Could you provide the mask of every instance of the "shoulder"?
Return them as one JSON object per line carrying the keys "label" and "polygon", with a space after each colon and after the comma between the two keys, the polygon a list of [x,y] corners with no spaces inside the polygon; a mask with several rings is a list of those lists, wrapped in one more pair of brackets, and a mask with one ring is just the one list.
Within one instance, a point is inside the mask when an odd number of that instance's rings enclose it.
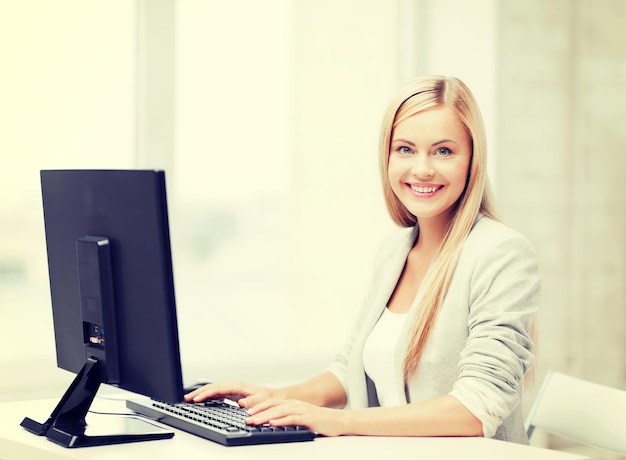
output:
{"label": "shoulder", "polygon": [[474,294],[470,297],[474,299],[484,296],[486,292],[503,293],[510,297],[514,297],[518,292],[520,298],[535,299],[538,295],[541,283],[541,278],[537,255],[526,237],[519,232],[502,223],[486,217],[481,217],[475,224],[461,250],[457,268],[459,279],[465,279]]}
{"label": "shoulder", "polygon": [[502,223],[487,217],[483,216],[478,219],[467,238],[462,247],[457,267],[458,271],[466,273],[466,276],[482,278],[488,278],[498,273],[508,273],[512,276],[516,276],[522,273],[531,274],[537,274],[539,270],[537,256],[529,240],[521,233]]}
{"label": "shoulder", "polygon": [[505,250],[515,250],[525,252],[534,253],[531,244],[523,234],[501,222],[495,220],[485,216],[480,216],[477,220],[469,234],[463,246],[463,252],[478,252],[482,254],[486,254],[492,251]]}

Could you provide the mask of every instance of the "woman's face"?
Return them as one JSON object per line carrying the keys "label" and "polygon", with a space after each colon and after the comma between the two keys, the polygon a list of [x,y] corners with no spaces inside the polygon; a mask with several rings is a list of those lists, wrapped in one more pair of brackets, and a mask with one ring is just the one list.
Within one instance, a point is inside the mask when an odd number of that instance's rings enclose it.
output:
{"label": "woman's face", "polygon": [[453,109],[447,106],[439,106],[416,114],[399,123],[393,131],[389,153],[388,176],[392,190],[401,202],[418,220],[431,219],[451,219],[453,207],[465,189],[471,157],[471,142],[464,126],[459,120]]}

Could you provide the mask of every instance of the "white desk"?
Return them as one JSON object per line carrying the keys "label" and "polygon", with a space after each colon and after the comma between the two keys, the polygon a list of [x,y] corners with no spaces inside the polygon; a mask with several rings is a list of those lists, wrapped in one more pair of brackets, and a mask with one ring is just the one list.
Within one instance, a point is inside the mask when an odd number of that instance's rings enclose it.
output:
{"label": "white desk", "polygon": [[[344,458],[385,460],[390,459],[463,459],[486,460],[490,459],[523,460],[573,460],[586,458],[569,454],[482,438],[394,438],[349,436],[334,438],[318,438],[311,442],[254,446],[226,447],[177,430],[172,439],[107,446],[69,449],[58,446],[44,438],[33,435],[19,426],[25,415],[41,422],[45,421],[56,404],[56,400],[40,400],[0,403],[0,460],[31,459],[60,460],[67,459],[109,460],[140,459],[152,460],[185,458],[222,459],[328,459]],[[127,412],[123,401],[97,399],[91,407],[95,410],[114,412]]]}

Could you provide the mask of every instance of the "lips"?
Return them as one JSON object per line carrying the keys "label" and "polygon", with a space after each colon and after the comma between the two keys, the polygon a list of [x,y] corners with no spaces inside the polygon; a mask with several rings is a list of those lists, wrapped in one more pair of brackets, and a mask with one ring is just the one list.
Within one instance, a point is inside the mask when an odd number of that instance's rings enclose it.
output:
{"label": "lips", "polygon": [[436,192],[444,186],[440,185],[427,185],[429,186],[411,184],[407,184],[412,191],[417,193],[420,194],[432,194]]}

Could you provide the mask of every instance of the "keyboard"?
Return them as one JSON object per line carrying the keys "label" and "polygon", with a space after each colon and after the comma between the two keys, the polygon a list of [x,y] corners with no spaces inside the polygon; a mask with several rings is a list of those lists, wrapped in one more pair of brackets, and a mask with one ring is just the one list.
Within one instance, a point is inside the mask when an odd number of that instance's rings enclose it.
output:
{"label": "keyboard", "polygon": [[202,403],[181,403],[173,404],[147,399],[145,400],[128,400],[125,406],[135,412],[167,425],[196,435],[227,446],[234,446],[309,441],[315,439],[315,433],[302,426],[272,427],[267,425],[257,426],[246,425],[245,420],[248,416],[247,412],[232,402],[223,400],[209,400]]}

